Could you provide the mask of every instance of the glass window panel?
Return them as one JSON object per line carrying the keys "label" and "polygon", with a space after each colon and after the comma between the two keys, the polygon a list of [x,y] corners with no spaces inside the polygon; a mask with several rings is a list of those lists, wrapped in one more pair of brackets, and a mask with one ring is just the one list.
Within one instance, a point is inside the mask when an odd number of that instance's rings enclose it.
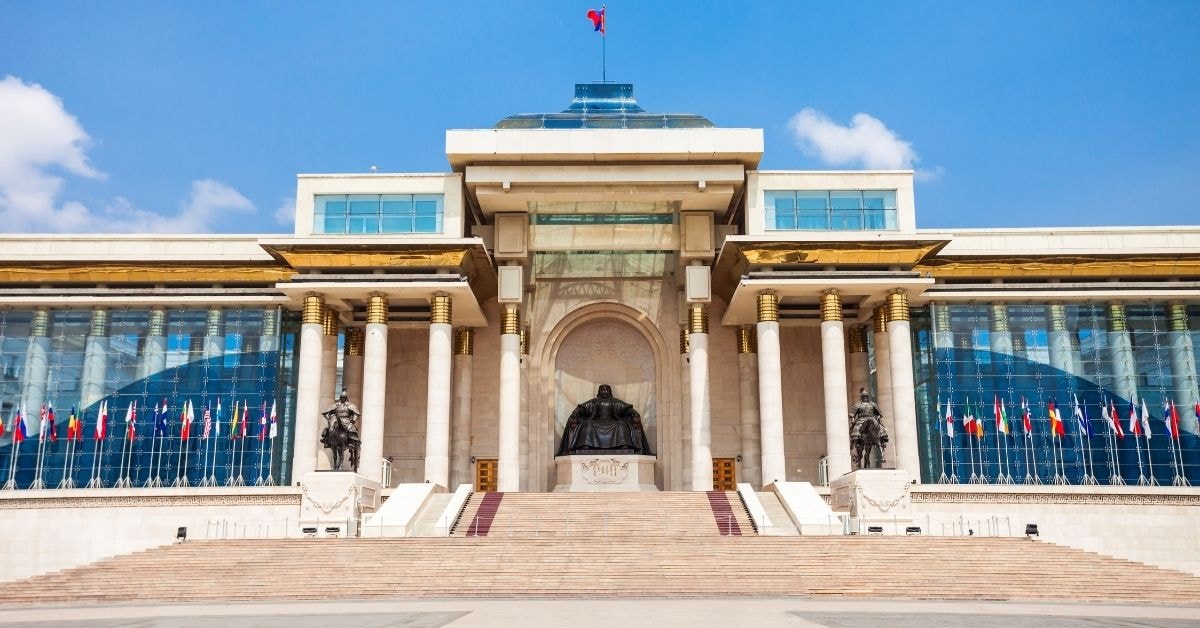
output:
{"label": "glass window panel", "polygon": [[331,234],[337,234],[346,233],[346,215],[336,215],[334,216],[326,216],[324,219],[322,233]]}
{"label": "glass window panel", "polygon": [[828,193],[824,191],[800,191],[796,193],[797,197],[797,208],[803,210],[823,210],[828,208]]}
{"label": "glass window panel", "polygon": [[438,207],[436,201],[426,200],[415,200],[414,202],[415,214],[423,216],[433,216],[437,214]]}
{"label": "glass window panel", "polygon": [[408,233],[413,231],[412,224],[413,220],[411,216],[384,216],[382,219],[382,233]]}
{"label": "glass window panel", "polygon": [[831,214],[832,230],[863,230],[861,211],[857,210],[840,210],[834,209]]}
{"label": "glass window panel", "polygon": [[436,216],[417,216],[415,219],[415,227],[414,231],[422,233],[433,233],[437,232],[437,220]]}
{"label": "glass window panel", "polygon": [[884,210],[873,210],[869,209],[863,211],[864,225],[865,229],[870,230],[881,230],[887,228],[887,219]]}
{"label": "glass window panel", "polygon": [[828,212],[823,209],[821,210],[801,210],[799,213],[799,223],[798,228],[805,230],[829,230],[829,219]]}
{"label": "glass window panel", "polygon": [[351,216],[349,233],[354,234],[359,234],[378,233],[378,218],[374,217],[356,216]]}
{"label": "glass window panel", "polygon": [[855,191],[832,191],[830,194],[830,207],[835,210],[860,209],[861,205],[862,196],[861,192]]}
{"label": "glass window panel", "polygon": [[778,210],[792,210],[795,206],[795,199],[794,192],[788,191],[767,191],[765,194],[765,203],[768,208],[772,208]]}
{"label": "glass window panel", "polygon": [[379,207],[379,197],[374,195],[366,196],[358,195],[349,197],[349,212],[353,215],[366,215],[378,213]]}
{"label": "glass window panel", "polygon": [[797,228],[796,220],[796,216],[794,212],[789,211],[787,212],[779,212],[775,214],[774,221],[774,228],[782,230],[793,230]]}
{"label": "glass window panel", "polygon": [[412,201],[410,196],[404,195],[389,195],[381,197],[381,212],[385,215],[392,215],[412,213]]}

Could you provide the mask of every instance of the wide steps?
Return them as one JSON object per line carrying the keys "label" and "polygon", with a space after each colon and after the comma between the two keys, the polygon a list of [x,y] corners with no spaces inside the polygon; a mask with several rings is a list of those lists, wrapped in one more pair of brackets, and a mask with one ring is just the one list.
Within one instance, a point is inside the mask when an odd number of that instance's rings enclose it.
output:
{"label": "wide steps", "polygon": [[[196,541],[123,556],[87,566],[0,585],[0,604],[116,602],[446,597],[633,597],[794,596],[926,599],[1064,599],[1094,601],[1194,603],[1200,577],[1050,544],[1019,539],[942,537],[708,537],[501,537],[381,539],[304,539]],[[361,577],[368,565],[371,578]]]}

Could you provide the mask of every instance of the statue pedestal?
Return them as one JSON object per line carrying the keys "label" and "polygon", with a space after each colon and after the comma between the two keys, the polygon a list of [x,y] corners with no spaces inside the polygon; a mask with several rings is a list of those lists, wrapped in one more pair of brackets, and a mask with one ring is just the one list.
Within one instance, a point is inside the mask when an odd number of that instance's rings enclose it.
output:
{"label": "statue pedestal", "polygon": [[852,520],[852,527],[866,534],[868,526],[880,526],[887,534],[905,534],[904,528],[913,523],[910,493],[911,483],[907,472],[900,470],[866,469],[852,472],[834,480],[830,485],[832,509],[836,511],[849,512]]}
{"label": "statue pedestal", "polygon": [[655,481],[655,456],[627,454],[577,454],[556,457],[557,473],[557,484],[553,492],[621,492],[658,491]]}
{"label": "statue pedestal", "polygon": [[379,508],[382,488],[380,483],[353,472],[325,471],[307,473],[301,481],[302,496],[298,520],[300,536],[335,537],[357,536],[359,522],[364,509],[373,510]]}

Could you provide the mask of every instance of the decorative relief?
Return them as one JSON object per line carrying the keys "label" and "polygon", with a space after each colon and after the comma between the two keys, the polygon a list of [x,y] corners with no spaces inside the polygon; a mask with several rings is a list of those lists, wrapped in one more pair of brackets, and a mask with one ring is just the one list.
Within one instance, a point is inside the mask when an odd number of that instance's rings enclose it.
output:
{"label": "decorative relief", "polygon": [[302,485],[302,489],[304,498],[324,514],[328,514],[341,506],[348,500],[357,494],[357,486],[351,485],[344,495],[332,502],[324,502],[318,499],[309,493],[307,486]]}
{"label": "decorative relief", "polygon": [[92,496],[0,499],[0,510],[11,509],[100,508],[127,507],[159,507],[216,506],[274,506],[299,505],[302,497],[298,492],[286,494],[253,495],[249,494],[227,495],[177,495],[143,496],[106,496],[101,494]]}
{"label": "decorative relief", "polygon": [[931,491],[918,491],[912,493],[911,498],[914,503],[976,503],[1105,505],[1200,506],[1200,495],[1152,494],[1046,493],[1042,492],[1032,493],[992,493],[988,492],[970,493]]}
{"label": "decorative relief", "polygon": [[908,498],[910,493],[910,484],[904,483],[899,494],[887,499],[878,499],[866,494],[861,484],[856,484],[855,489],[860,497],[873,506],[882,512],[886,512]]}
{"label": "decorative relief", "polygon": [[629,462],[615,459],[596,459],[581,463],[583,481],[592,484],[622,484],[629,475]]}

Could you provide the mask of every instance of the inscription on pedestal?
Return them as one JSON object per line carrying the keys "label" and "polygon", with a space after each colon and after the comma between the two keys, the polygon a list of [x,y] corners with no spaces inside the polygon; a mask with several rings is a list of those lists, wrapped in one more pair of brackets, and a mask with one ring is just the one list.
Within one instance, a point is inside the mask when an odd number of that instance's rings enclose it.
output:
{"label": "inscription on pedestal", "polygon": [[582,479],[589,484],[619,484],[625,482],[629,473],[629,462],[615,459],[597,459],[582,463]]}

